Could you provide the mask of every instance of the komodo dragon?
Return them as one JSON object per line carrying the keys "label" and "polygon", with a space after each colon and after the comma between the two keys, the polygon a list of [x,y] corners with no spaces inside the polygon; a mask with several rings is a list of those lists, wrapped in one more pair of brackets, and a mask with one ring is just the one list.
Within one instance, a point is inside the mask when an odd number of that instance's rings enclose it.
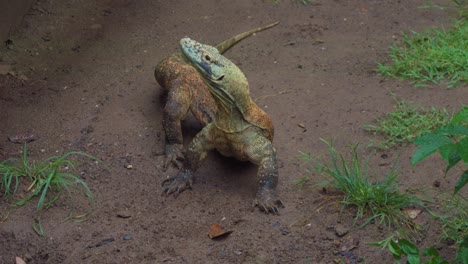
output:
{"label": "komodo dragon", "polygon": [[[181,52],[177,52],[163,60],[158,64],[155,70],[155,77],[157,81],[164,89],[167,94],[167,100],[164,108],[163,119],[163,125],[166,135],[165,156],[164,169],[171,163],[180,168],[181,162],[184,158],[183,153],[183,140],[181,128],[181,121],[184,120],[189,110],[200,123],[204,126],[213,120],[217,108],[215,103],[205,84],[195,69],[183,59]],[[278,22],[272,24],[245,32],[235,36],[217,45],[216,49],[222,54],[241,40],[257,32],[268,29],[278,24]]]}
{"label": "komodo dragon", "polygon": [[276,150],[272,145],[272,141],[274,132],[272,122],[265,112],[254,103],[250,96],[248,81],[242,72],[236,65],[219,53],[216,48],[202,44],[188,38],[183,38],[180,43],[183,54],[198,71],[205,82],[217,105],[218,110],[213,121],[207,125],[198,133],[187,147],[183,167],[176,175],[163,181],[163,193],[176,195],[188,188],[192,187],[195,172],[206,158],[208,151],[215,149],[223,155],[245,161],[250,161],[258,166],[258,189],[254,204],[262,211],[278,214],[278,207],[283,206],[282,202],[276,198],[275,189],[278,182],[278,173],[276,155]]}

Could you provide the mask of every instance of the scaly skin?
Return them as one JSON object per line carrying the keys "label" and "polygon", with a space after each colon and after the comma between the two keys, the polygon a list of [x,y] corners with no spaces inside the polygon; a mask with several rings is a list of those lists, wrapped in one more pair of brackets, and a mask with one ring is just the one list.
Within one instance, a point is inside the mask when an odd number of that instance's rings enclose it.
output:
{"label": "scaly skin", "polygon": [[[193,114],[196,119],[204,126],[212,121],[217,110],[217,106],[213,99],[204,82],[200,77],[196,69],[184,60],[184,57],[181,52],[176,52],[159,63],[155,70],[155,77],[157,81],[163,88],[167,94],[167,99],[163,115],[163,126],[165,130],[166,138],[165,150],[166,158],[164,165],[165,169],[171,163],[180,168],[184,159],[183,150],[183,140],[181,128],[181,121],[185,119],[189,111]],[[254,29],[235,36],[221,43],[216,47],[219,52],[223,53],[243,39],[257,32],[265,30],[278,24],[278,22],[272,24]]]}
{"label": "scaly skin", "polygon": [[182,168],[177,175],[166,180],[162,183],[165,194],[179,193],[192,186],[195,172],[206,158],[208,152],[215,149],[225,156],[234,157],[240,160],[249,160],[258,166],[258,189],[254,205],[266,212],[278,213],[278,207],[282,206],[282,202],[276,199],[275,190],[278,180],[278,173],[275,148],[273,147],[272,142],[274,132],[272,123],[266,113],[253,102],[250,96],[248,82],[241,70],[234,64],[219,53],[216,48],[201,44],[188,38],[184,38],[179,42],[183,53],[201,75],[213,97],[218,109],[213,121],[204,127],[195,137],[188,147],[186,153],[186,158]]}

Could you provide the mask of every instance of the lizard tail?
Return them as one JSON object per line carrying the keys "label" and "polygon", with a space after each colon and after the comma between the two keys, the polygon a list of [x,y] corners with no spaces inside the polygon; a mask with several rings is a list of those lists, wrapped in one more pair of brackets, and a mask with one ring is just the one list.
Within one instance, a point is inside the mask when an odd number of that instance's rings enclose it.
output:
{"label": "lizard tail", "polygon": [[280,22],[276,22],[265,26],[256,28],[251,30],[237,35],[229,39],[224,41],[216,46],[217,50],[222,54],[225,52],[240,41],[249,36],[253,34],[270,28],[276,26]]}

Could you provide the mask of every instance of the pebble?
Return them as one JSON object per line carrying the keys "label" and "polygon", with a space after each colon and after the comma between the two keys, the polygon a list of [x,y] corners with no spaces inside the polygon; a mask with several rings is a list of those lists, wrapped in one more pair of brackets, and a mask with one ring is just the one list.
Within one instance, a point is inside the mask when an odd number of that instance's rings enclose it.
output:
{"label": "pebble", "polygon": [[127,241],[132,239],[132,236],[128,234],[123,236],[123,240],[126,240]]}
{"label": "pebble", "polygon": [[15,260],[15,264],[26,264],[26,263],[22,258],[18,257],[16,257]]}
{"label": "pebble", "polygon": [[349,231],[349,228],[346,227],[341,224],[337,224],[335,227],[335,232],[338,237],[342,237],[346,235]]}

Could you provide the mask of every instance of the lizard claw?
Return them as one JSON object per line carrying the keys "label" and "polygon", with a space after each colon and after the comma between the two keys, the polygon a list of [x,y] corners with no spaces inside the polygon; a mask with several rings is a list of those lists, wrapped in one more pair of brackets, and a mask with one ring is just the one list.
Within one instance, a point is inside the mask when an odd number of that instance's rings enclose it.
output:
{"label": "lizard claw", "polygon": [[283,208],[285,207],[281,200],[275,198],[275,196],[272,192],[271,190],[263,190],[257,194],[257,198],[255,199],[253,203],[254,207],[258,207],[260,211],[267,213],[272,213],[278,215],[279,213],[279,208]]}
{"label": "lizard claw", "polygon": [[165,171],[168,168],[171,163],[179,169],[183,168],[182,167],[182,163],[184,160],[183,149],[183,145],[181,144],[166,144],[165,151],[165,157],[166,155],[165,161],[163,167]]}
{"label": "lizard claw", "polygon": [[284,208],[284,204],[280,201],[282,200],[268,201],[260,201],[257,199],[255,199],[254,202],[254,206],[259,208],[259,210],[268,214],[268,213],[272,213],[276,215],[279,215],[279,208]]}
{"label": "lizard claw", "polygon": [[173,176],[166,179],[160,184],[163,188],[162,194],[164,195],[168,195],[173,194],[177,197],[180,193],[187,189],[192,189],[192,186],[193,180],[189,172],[180,172],[175,176]]}

